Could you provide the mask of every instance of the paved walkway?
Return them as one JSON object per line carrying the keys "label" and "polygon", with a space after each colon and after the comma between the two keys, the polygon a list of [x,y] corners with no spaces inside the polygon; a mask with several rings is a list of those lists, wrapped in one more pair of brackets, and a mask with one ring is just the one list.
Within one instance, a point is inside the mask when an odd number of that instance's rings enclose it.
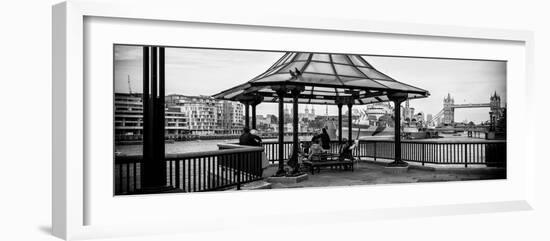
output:
{"label": "paved walkway", "polygon": [[[504,169],[486,168],[447,168],[435,170],[426,170],[414,168],[410,168],[406,173],[398,174],[392,174],[384,172],[384,165],[361,161],[357,163],[353,172],[346,170],[333,169],[327,168],[321,169],[321,172],[313,175],[309,172],[308,180],[293,184],[273,184],[272,188],[316,187],[337,186],[360,185],[379,184],[402,183],[430,182],[453,181],[479,180],[496,179],[506,179],[506,173]],[[266,171],[267,176],[277,170],[277,166],[271,166]]]}

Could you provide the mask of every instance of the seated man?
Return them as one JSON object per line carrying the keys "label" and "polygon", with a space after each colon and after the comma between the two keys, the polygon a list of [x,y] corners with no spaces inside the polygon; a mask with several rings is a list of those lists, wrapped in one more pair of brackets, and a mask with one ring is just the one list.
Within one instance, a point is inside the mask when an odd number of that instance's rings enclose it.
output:
{"label": "seated man", "polygon": [[255,146],[263,146],[261,145],[262,143],[262,139],[259,137],[258,132],[256,129],[252,129],[251,131],[250,129],[250,134],[253,140],[255,141],[251,143],[251,144]]}
{"label": "seated man", "polygon": [[324,152],[324,150],[321,146],[319,142],[319,140],[314,141],[316,142],[312,142],[312,144],[310,148],[309,149],[309,153],[308,160],[312,160],[312,157],[318,156],[320,154]]}
{"label": "seated man", "polygon": [[255,140],[255,135],[253,135],[250,133],[250,129],[248,127],[244,127],[243,129],[243,133],[239,138],[239,145],[257,146],[261,146],[261,144],[257,142],[256,138]]}
{"label": "seated man", "polygon": [[302,149],[301,153],[303,156],[307,156],[309,153],[309,151],[311,144],[310,142],[305,142],[305,141],[301,143],[302,147]]}
{"label": "seated man", "polygon": [[345,137],[342,141],[342,144],[339,155],[339,158],[341,161],[347,159],[353,161],[354,159],[352,151],[355,148],[358,141],[359,140],[352,141],[348,141]]}

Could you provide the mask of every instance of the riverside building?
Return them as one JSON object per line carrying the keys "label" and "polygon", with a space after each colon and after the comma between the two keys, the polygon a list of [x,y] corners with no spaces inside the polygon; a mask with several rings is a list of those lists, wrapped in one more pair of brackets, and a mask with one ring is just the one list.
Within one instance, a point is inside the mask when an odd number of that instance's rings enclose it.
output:
{"label": "riverside building", "polygon": [[188,126],[191,134],[202,135],[229,134],[240,134],[244,125],[243,110],[243,106],[241,103],[229,101],[217,100],[209,96],[189,96],[177,94],[167,95],[165,99],[166,105],[170,108],[177,109],[181,112],[186,114],[188,118]]}
{"label": "riverside building", "polygon": [[[143,111],[142,94],[116,93],[114,102],[115,110],[114,116],[115,128],[115,134],[118,138],[116,139],[133,139],[131,137],[140,138],[142,134],[143,124]],[[166,123],[165,132],[168,135],[188,134],[188,118],[185,113],[173,108],[165,108],[165,119]]]}

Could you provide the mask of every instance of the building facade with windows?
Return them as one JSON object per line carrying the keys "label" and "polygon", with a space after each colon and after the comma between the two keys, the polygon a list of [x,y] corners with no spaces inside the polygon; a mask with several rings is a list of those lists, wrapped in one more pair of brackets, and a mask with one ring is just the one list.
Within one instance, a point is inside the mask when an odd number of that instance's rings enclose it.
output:
{"label": "building facade with windows", "polygon": [[229,134],[240,134],[244,126],[243,107],[241,103],[229,101],[217,100],[209,96],[189,96],[177,94],[167,95],[165,100],[167,107],[171,109],[177,109],[181,112],[186,114],[189,130],[191,134],[202,135]]}
{"label": "building facade with windows", "polygon": [[[141,137],[143,128],[143,109],[142,94],[115,93],[114,106],[115,106],[114,121],[115,136],[119,139],[134,139],[130,137],[135,137],[135,139],[139,139]],[[165,129],[165,134],[170,135],[184,134],[188,133],[188,118],[185,113],[182,112],[177,109],[169,108],[165,108],[165,120],[166,124]]]}

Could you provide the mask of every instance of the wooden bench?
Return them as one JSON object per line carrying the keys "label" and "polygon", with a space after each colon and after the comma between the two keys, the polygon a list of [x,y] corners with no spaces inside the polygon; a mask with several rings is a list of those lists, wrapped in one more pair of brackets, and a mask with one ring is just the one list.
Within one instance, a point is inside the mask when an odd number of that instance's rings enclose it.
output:
{"label": "wooden bench", "polygon": [[316,168],[317,168],[317,173],[319,173],[321,167],[342,167],[345,169],[349,169],[354,172],[354,161],[349,159],[340,159],[339,155],[335,154],[325,153],[316,154],[312,156],[311,160],[305,159],[302,162],[305,167],[308,167],[313,176]]}

